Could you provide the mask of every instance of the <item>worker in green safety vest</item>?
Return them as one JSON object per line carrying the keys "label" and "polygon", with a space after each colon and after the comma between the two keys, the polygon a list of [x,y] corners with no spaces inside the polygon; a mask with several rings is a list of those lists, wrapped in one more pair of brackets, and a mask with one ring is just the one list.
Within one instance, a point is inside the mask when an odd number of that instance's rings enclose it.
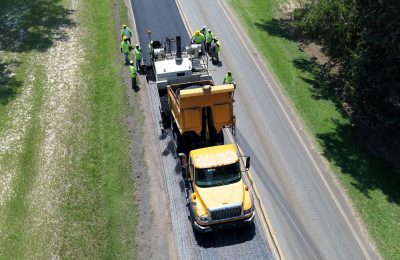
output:
{"label": "worker in green safety vest", "polygon": [[129,76],[131,77],[132,81],[132,89],[136,89],[137,87],[137,70],[134,64],[134,61],[131,60],[130,62],[129,71]]}
{"label": "worker in green safety vest", "polygon": [[205,38],[205,37],[200,31],[196,31],[192,36],[191,42],[196,44],[200,44],[204,42]]}
{"label": "worker in green safety vest", "polygon": [[140,44],[136,44],[134,50],[134,54],[136,62],[136,67],[139,72],[141,70],[142,56],[142,51],[139,45]]}
{"label": "worker in green safety vest", "polygon": [[152,60],[153,57],[153,50],[154,52],[153,45],[153,41],[151,40],[148,45],[148,49],[147,50],[149,55]]}
{"label": "worker in green safety vest", "polygon": [[123,28],[121,30],[121,37],[124,38],[122,37],[126,36],[129,43],[131,43],[132,32],[130,28],[129,28],[125,25],[123,25]]}
{"label": "worker in green safety vest", "polygon": [[123,36],[123,40],[120,45],[121,53],[125,54],[124,55],[125,61],[125,65],[128,65],[129,63],[129,53],[131,49],[132,48],[130,43],[128,41],[126,36]]}
{"label": "worker in green safety vest", "polygon": [[201,46],[201,51],[200,55],[203,55],[205,50],[205,36],[200,31],[196,31],[193,35],[191,39],[191,43],[194,44],[200,44]]}
{"label": "worker in green safety vest", "polygon": [[208,29],[208,30],[205,36],[206,38],[206,50],[208,53],[211,45],[211,41],[212,42],[214,38],[214,35],[211,30],[212,29]]}
{"label": "worker in green safety vest", "polygon": [[219,64],[219,53],[221,49],[221,44],[217,37],[214,37],[213,41],[211,43],[210,48],[210,52],[211,60],[213,64]]}
{"label": "worker in green safety vest", "polygon": [[224,78],[223,83],[224,84],[234,84],[234,78],[231,72],[232,71],[228,71]]}

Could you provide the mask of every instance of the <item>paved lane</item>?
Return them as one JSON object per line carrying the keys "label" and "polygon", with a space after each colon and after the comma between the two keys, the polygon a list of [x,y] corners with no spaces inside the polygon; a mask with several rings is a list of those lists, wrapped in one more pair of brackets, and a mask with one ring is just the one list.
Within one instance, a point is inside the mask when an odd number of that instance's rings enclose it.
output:
{"label": "paved lane", "polygon": [[353,214],[351,207],[339,188],[320,156],[313,148],[290,107],[281,93],[277,84],[256,50],[248,40],[233,16],[223,10],[224,0],[178,0],[181,4],[190,26],[193,30],[198,29],[205,25],[209,26],[222,41],[222,67],[211,66],[211,71],[216,81],[221,81],[227,70],[232,70],[238,84],[235,108],[238,124],[238,140],[243,149],[252,156],[252,169],[265,205],[270,215],[273,227],[278,233],[278,238],[287,259],[359,259],[378,258],[369,244]]}
{"label": "paved lane", "polygon": [[[170,204],[171,220],[173,228],[177,254],[180,259],[272,259],[272,254],[267,244],[265,234],[257,214],[255,220],[255,225],[239,230],[229,230],[202,236],[194,234],[188,216],[189,212],[187,208],[187,203],[185,199],[186,186],[183,180],[179,161],[175,153],[170,131],[166,134],[162,135],[158,123],[161,118],[158,111],[159,101],[156,87],[153,82],[149,82],[149,95],[155,129],[156,134],[159,139],[159,145],[166,184]],[[148,42],[147,30],[151,29],[155,38],[160,37],[182,35],[184,44],[188,44],[189,38],[186,30],[174,1],[168,0],[131,0],[137,29],[141,45],[146,46]],[[157,7],[155,11],[153,7]]]}
{"label": "paved lane", "polygon": [[180,35],[182,35],[182,45],[187,46],[190,40],[188,35],[185,34],[186,30],[174,0],[131,0],[136,26],[138,37],[139,35],[140,44],[143,50],[143,57],[147,62],[149,59],[147,52],[147,48],[149,41],[148,30],[151,30],[153,40],[160,40],[166,37]]}

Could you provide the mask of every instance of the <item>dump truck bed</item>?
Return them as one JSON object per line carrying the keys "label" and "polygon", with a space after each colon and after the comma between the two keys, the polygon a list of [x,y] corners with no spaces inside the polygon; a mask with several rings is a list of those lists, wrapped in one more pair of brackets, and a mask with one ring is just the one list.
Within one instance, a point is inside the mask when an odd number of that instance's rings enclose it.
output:
{"label": "dump truck bed", "polygon": [[[172,115],[181,134],[192,131],[199,135],[204,128],[205,121],[212,122],[212,126],[218,134],[221,131],[223,127],[233,127],[235,122],[233,113],[234,91],[234,87],[232,84],[215,86],[212,81],[202,81],[199,82],[171,85],[167,88],[168,94],[168,98],[171,108]],[[211,121],[206,119],[209,117]]]}

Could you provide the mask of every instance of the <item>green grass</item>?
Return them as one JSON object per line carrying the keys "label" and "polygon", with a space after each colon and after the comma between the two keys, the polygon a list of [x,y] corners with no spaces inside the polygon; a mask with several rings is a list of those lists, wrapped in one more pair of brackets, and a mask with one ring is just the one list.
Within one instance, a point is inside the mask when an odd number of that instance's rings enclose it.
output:
{"label": "green grass", "polygon": [[300,50],[297,43],[293,41],[279,21],[280,10],[279,5],[285,1],[279,0],[229,0],[231,5],[253,41],[265,58],[267,62],[294,106],[319,145],[325,156],[331,163],[332,167],[349,194],[383,256],[388,259],[400,259],[400,189],[400,174],[393,166],[377,159],[368,153],[357,141],[346,117],[340,107],[335,104],[332,96],[318,88],[318,80],[312,65],[305,53]]}
{"label": "green grass", "polygon": [[[43,66],[38,65],[36,68],[36,73],[37,80],[34,85],[34,90],[32,106],[33,106],[33,114],[32,123],[27,130],[26,137],[24,140],[21,152],[18,156],[19,163],[16,177],[14,185],[19,188],[11,198],[9,203],[3,208],[5,209],[0,215],[3,220],[7,230],[0,241],[0,254],[15,259],[22,259],[27,248],[26,239],[26,230],[29,220],[26,213],[29,209],[29,205],[26,200],[32,187],[33,180],[36,176],[36,171],[30,170],[37,167],[37,153],[38,147],[41,141],[42,134],[42,130],[39,125],[38,114],[43,104],[43,89],[41,85],[45,76]],[[12,158],[8,160],[3,161],[4,165],[9,165]]]}
{"label": "green grass", "polygon": [[[67,224],[64,230],[64,238],[66,242],[65,254],[75,258],[117,259],[129,259],[134,257],[136,253],[134,242],[136,215],[133,194],[133,182],[131,178],[131,165],[126,122],[128,107],[121,71],[121,67],[116,64],[115,56],[117,49],[118,43],[115,37],[114,24],[114,19],[112,15],[112,0],[101,1],[90,0],[85,2],[83,10],[80,16],[91,37],[85,38],[82,42],[88,49],[87,62],[82,68],[81,73],[86,79],[90,94],[89,99],[91,115],[91,119],[88,125],[89,129],[84,138],[89,146],[80,162],[80,171],[75,174],[76,182],[74,188],[69,195],[69,201],[65,208],[67,215]],[[71,249],[76,249],[72,253]],[[71,229],[75,231],[71,233]]]}
{"label": "green grass", "polygon": [[[22,24],[36,26],[31,30],[33,39],[24,43],[18,48],[13,48],[11,37],[5,30],[0,32],[6,44],[4,53],[7,58],[0,61],[0,118],[1,122],[0,139],[13,119],[8,116],[11,109],[15,109],[14,103],[25,94],[23,90],[31,82],[26,78],[30,70],[35,69],[32,91],[31,109],[25,135],[21,137],[21,149],[9,150],[0,160],[0,167],[6,167],[15,162],[16,172],[12,182],[13,192],[4,205],[0,205],[0,259],[20,259],[29,258],[46,259],[55,257],[81,259],[131,259],[136,257],[135,232],[137,217],[131,166],[130,140],[126,120],[130,112],[122,73],[126,68],[122,67],[114,25],[115,21],[112,12],[113,2],[123,5],[123,0],[107,0],[101,1],[91,0],[80,2],[77,13],[78,21],[72,21],[67,6],[69,1],[46,0],[39,2],[6,1],[5,8],[0,10],[0,17],[7,17],[24,4],[28,11],[22,17]],[[72,128],[68,129],[66,138],[59,141],[68,149],[63,156],[53,156],[54,163],[63,167],[59,174],[59,179],[45,187],[52,190],[51,194],[62,194],[61,205],[55,208],[55,215],[38,214],[45,219],[33,219],[36,205],[32,205],[31,197],[39,170],[42,165],[39,157],[45,136],[46,125],[43,116],[47,93],[42,89],[47,82],[45,71],[40,60],[35,59],[36,55],[44,55],[56,40],[52,39],[50,32],[58,26],[80,26],[85,30],[79,44],[86,48],[85,61],[80,67],[82,94],[72,98],[74,113],[71,117],[74,123]],[[55,11],[56,18],[50,14],[49,23],[43,23],[50,9]],[[50,245],[56,236],[59,247],[54,252]],[[127,20],[126,9],[121,5],[121,19]],[[10,61],[19,65],[12,68],[11,74],[6,69]],[[57,221],[55,230],[53,221]]]}

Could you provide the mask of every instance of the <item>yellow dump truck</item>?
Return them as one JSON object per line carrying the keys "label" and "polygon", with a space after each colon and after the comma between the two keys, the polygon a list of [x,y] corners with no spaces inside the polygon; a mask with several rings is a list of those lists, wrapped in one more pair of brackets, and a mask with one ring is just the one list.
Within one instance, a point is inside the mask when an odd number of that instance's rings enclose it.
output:
{"label": "yellow dump truck", "polygon": [[234,93],[235,88],[232,84],[215,86],[212,80],[203,81],[179,84],[174,84],[167,86],[167,92],[173,137],[177,152],[181,158],[185,173],[186,180],[190,183],[190,190],[188,194],[190,213],[194,230],[201,232],[208,232],[221,229],[241,226],[251,224],[254,218],[253,201],[249,187],[244,184],[242,178],[242,173],[249,168],[250,158],[246,158],[244,165],[234,144],[224,144],[223,128],[229,127],[235,129],[235,118],[233,113]]}

